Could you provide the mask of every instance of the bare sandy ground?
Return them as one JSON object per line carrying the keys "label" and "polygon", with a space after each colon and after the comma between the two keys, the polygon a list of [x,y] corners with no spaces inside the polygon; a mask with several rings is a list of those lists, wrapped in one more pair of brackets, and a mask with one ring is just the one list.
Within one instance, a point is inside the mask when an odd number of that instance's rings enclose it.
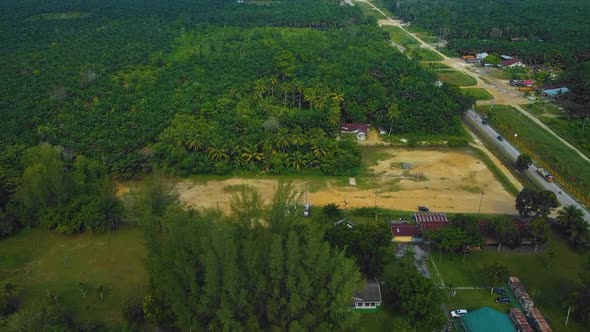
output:
{"label": "bare sandy ground", "polygon": [[[514,206],[514,197],[503,189],[501,185],[483,163],[475,157],[465,152],[451,152],[420,150],[400,150],[391,148],[382,150],[390,156],[371,168],[375,175],[367,177],[357,178],[357,186],[346,185],[336,179],[325,179],[323,184],[318,184],[318,179],[314,178],[309,186],[312,190],[308,194],[308,203],[319,206],[335,202],[343,208],[346,202],[347,207],[371,207],[375,205],[390,209],[414,211],[418,205],[428,206],[432,211],[449,212],[477,212],[481,201],[481,213],[516,213]],[[198,208],[219,208],[225,211],[229,209],[230,198],[236,187],[243,184],[254,186],[266,201],[271,197],[278,180],[260,177],[260,179],[230,178],[232,179],[202,181],[184,180],[177,183],[175,187],[181,201],[188,206]],[[307,181],[303,178],[294,182],[297,190],[304,192]],[[404,162],[413,163],[413,169],[404,172],[400,165]],[[420,180],[414,177],[419,173],[424,174]]]}

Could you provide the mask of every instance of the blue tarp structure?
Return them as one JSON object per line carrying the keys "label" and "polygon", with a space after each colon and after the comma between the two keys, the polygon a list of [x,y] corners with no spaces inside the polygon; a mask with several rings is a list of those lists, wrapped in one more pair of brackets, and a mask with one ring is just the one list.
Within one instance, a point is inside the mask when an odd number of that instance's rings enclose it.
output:
{"label": "blue tarp structure", "polygon": [[462,316],[461,319],[462,324],[466,332],[517,332],[508,315],[500,312],[488,307],[484,307]]}

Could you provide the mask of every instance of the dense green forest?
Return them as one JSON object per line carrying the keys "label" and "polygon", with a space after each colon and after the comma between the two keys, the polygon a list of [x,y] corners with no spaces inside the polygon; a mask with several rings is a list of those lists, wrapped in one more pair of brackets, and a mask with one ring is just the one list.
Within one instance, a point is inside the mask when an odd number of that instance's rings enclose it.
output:
{"label": "dense green forest", "polygon": [[[436,88],[433,84],[435,77],[387,46],[385,34],[371,24],[364,24],[356,8],[320,1],[295,1],[266,6],[216,2],[206,11],[199,10],[200,6],[211,5],[208,1],[143,4],[139,7],[134,1],[92,3],[45,2],[36,6],[14,3],[6,4],[1,72],[8,80],[2,87],[2,145],[17,144],[31,145],[47,142],[101,161],[124,180],[157,164],[181,174],[200,173],[227,173],[234,169],[297,170],[306,167],[321,168],[322,164],[336,165],[349,158],[354,170],[359,156],[350,144],[325,143],[324,137],[335,137],[340,121],[369,121],[402,132],[458,134],[460,111],[470,103],[453,87]],[[179,121],[188,126],[183,138],[173,135]],[[340,174],[344,171],[323,167],[324,174]],[[311,148],[326,144],[333,153]],[[246,28],[259,25],[300,28]],[[280,141],[285,132],[292,136],[288,144]],[[283,153],[279,163],[267,154]],[[271,150],[263,139],[274,140]],[[298,8],[303,11],[294,18],[292,11]],[[201,126],[204,118],[208,126]]]}
{"label": "dense green forest", "polygon": [[549,64],[561,66],[569,66],[590,59],[590,21],[586,15],[590,10],[590,1],[569,0],[555,1],[550,0],[528,1],[495,0],[489,1],[477,0],[473,1],[461,0],[384,0],[386,6],[406,21],[429,30],[441,38],[448,41],[447,47],[458,52],[485,52],[516,55],[529,64]]}

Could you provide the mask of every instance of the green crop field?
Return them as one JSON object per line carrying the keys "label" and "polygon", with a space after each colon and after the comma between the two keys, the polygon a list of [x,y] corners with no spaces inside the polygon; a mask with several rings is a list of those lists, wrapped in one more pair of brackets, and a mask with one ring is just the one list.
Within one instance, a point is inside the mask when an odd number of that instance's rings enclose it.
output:
{"label": "green crop field", "polygon": [[[517,110],[509,106],[503,105],[495,105],[493,111],[493,116],[490,122],[493,126],[501,132],[507,140],[514,141],[514,134],[518,133],[518,139],[536,154],[533,158],[540,158],[554,169],[564,178],[568,180],[570,185],[578,191],[582,193],[590,193],[590,166],[585,160],[543,129],[534,123],[527,117],[523,115]],[[491,106],[480,106],[476,106],[480,112],[485,113],[490,112]]]}
{"label": "green crop field", "polygon": [[[67,236],[39,229],[25,230],[18,234],[2,241],[0,247],[0,280],[5,283],[13,283],[16,287],[17,293],[24,301],[24,307],[46,295],[48,291],[54,292],[72,312],[74,320],[95,320],[111,325],[121,322],[121,307],[127,297],[136,295],[143,296],[147,285],[147,273],[143,264],[146,252],[141,231],[135,228],[124,228],[113,232],[99,235],[87,234]],[[89,291],[85,300],[78,286],[80,282],[87,283]],[[104,299],[100,299],[96,289],[99,284],[106,288]]]}

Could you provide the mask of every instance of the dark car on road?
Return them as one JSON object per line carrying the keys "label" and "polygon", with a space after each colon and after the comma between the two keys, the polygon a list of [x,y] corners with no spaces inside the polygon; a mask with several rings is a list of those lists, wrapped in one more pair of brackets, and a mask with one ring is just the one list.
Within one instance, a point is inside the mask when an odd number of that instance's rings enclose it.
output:
{"label": "dark car on road", "polygon": [[493,289],[493,292],[499,295],[501,295],[505,297],[506,295],[506,291],[502,288],[497,287]]}
{"label": "dark car on road", "polygon": [[482,124],[485,125],[487,125],[487,121],[486,120],[482,120]]}
{"label": "dark car on road", "polygon": [[511,299],[508,297],[500,297],[496,298],[495,302],[499,304],[506,304],[511,302]]}
{"label": "dark car on road", "polygon": [[504,140],[502,136],[497,136],[497,140],[501,142],[502,141]]}

